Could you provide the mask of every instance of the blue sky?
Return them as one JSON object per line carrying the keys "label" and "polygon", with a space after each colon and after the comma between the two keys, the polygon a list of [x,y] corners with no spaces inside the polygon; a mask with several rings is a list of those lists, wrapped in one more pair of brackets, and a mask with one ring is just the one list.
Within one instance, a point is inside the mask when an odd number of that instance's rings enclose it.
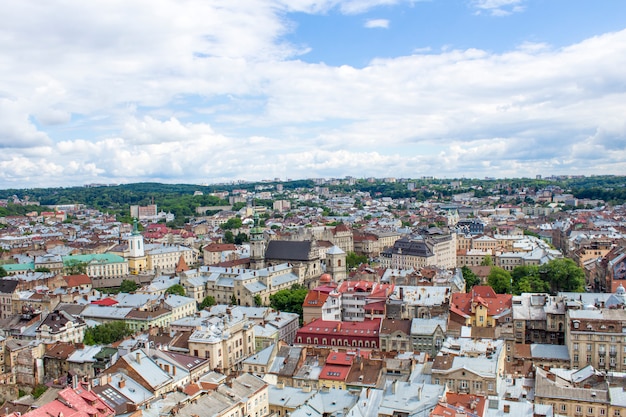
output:
{"label": "blue sky", "polygon": [[58,4],[24,0],[0,5],[0,188],[13,188],[149,181],[200,183],[281,178],[366,176],[506,177],[577,173],[590,174],[625,174],[626,157],[626,2],[615,0],[596,2],[577,0],[276,0],[227,2],[202,0],[68,1]]}

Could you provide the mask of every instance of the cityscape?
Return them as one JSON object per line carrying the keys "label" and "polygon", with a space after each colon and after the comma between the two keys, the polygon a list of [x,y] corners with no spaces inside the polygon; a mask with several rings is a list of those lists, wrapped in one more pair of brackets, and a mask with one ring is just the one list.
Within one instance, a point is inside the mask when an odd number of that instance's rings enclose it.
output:
{"label": "cityscape", "polygon": [[24,0],[0,2],[0,417],[626,417],[626,70],[626,1],[535,0],[156,0],[47,2]]}
{"label": "cityscape", "polygon": [[83,415],[182,416],[462,416],[618,416],[625,412],[626,362],[626,209],[622,193],[626,176],[570,176],[509,179],[365,178],[349,177],[207,185],[127,184],[44,189],[0,190],[0,375],[3,416]]}

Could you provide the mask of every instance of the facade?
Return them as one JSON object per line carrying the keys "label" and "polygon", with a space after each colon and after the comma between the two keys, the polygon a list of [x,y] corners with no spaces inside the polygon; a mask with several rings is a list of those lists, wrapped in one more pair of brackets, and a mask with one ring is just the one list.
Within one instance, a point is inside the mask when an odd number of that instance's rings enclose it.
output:
{"label": "facade", "polygon": [[426,352],[433,358],[441,348],[446,337],[447,321],[446,317],[439,317],[437,318],[430,318],[426,319],[422,318],[415,318],[411,320],[410,336],[411,340],[412,350],[416,352]]}
{"label": "facade", "polygon": [[513,322],[515,338],[515,343],[521,343],[556,344],[561,345],[565,344],[565,328],[566,322],[565,318],[566,306],[563,297],[555,296],[551,296],[547,294],[536,294],[524,293],[518,296],[513,296],[512,304],[513,310]]}
{"label": "facade", "polygon": [[380,336],[380,349],[384,352],[389,352],[393,351],[400,352],[412,351],[413,349],[410,333],[411,333],[411,320],[405,319],[396,320],[394,319],[383,319],[381,323]]}
{"label": "facade", "polygon": [[541,368],[536,369],[534,404],[551,405],[555,414],[571,416],[580,416],[599,417],[608,416],[609,400],[607,383],[603,381],[599,381],[592,367],[587,367],[576,371],[560,372],[557,368],[547,371]]}
{"label": "facade", "polygon": [[100,278],[104,279],[121,278],[128,276],[129,272],[129,265],[127,260],[120,256],[113,254],[108,253],[104,254],[72,255],[63,257],[63,261],[66,266],[74,262],[77,262],[86,264],[86,269],[85,273],[92,278]]}
{"label": "facade", "polygon": [[74,317],[64,311],[54,311],[48,314],[38,327],[36,331],[38,338],[46,342],[52,343],[57,342],[65,342],[82,343],[86,327],[86,323],[82,319]]}
{"label": "facade", "polygon": [[0,282],[0,318],[3,319],[9,318],[13,313],[12,301],[13,295],[18,285],[18,281],[10,279],[2,279]]}
{"label": "facade", "polygon": [[592,365],[595,369],[621,372],[626,371],[626,340],[623,334],[623,330],[626,326],[626,310],[620,309],[595,309],[591,310],[568,310],[566,317],[567,322],[565,340],[569,341],[568,345],[572,368],[581,368]]}
{"label": "facade", "polygon": [[216,369],[221,372],[231,372],[237,370],[244,359],[255,352],[254,322],[247,318],[246,315],[235,309],[227,310],[223,317],[212,317],[199,329],[193,331],[188,341],[188,348],[191,355],[209,360],[211,369]]}
{"label": "facade", "polygon": [[445,268],[454,268],[457,266],[456,261],[456,233],[444,232],[436,228],[433,230],[425,231],[419,236],[412,238],[403,238],[396,240],[392,247],[381,253],[381,266],[396,269],[418,269],[429,266],[433,266]]}
{"label": "facade", "polygon": [[450,311],[449,328],[451,323],[462,323],[462,325],[474,328],[485,328],[494,329],[500,324],[511,321],[512,309],[512,296],[509,294],[496,294],[492,288],[488,286],[475,285],[469,293],[456,293],[452,294],[450,305]]}
{"label": "facade", "polygon": [[504,372],[504,356],[503,351],[504,344],[502,340],[449,338],[444,343],[441,350],[436,356],[432,366],[432,377],[435,384],[446,385],[449,391],[455,392],[489,396],[498,394],[498,384]]}
{"label": "facade", "polygon": [[359,322],[344,322],[326,321],[317,319],[299,329],[296,335],[295,344],[302,344],[331,347],[337,346],[360,348],[370,348],[375,349],[380,346],[379,331],[380,333],[381,320],[377,319],[367,320]]}

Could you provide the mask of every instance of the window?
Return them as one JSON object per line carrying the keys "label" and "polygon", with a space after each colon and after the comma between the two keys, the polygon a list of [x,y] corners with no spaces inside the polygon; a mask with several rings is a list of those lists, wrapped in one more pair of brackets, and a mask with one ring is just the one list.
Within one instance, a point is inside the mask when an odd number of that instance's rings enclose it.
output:
{"label": "window", "polygon": [[578,343],[574,343],[573,345],[573,349],[574,351],[578,351],[579,349],[579,345]]}
{"label": "window", "polygon": [[560,407],[561,412],[565,412],[567,411],[567,407],[566,404],[561,404]]}

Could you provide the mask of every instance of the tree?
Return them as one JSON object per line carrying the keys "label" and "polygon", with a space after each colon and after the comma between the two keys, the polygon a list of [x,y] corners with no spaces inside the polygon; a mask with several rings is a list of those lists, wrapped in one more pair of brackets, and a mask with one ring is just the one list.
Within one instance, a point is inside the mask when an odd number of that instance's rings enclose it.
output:
{"label": "tree", "polygon": [[480,278],[467,266],[463,266],[462,269],[462,273],[465,280],[466,286],[466,292],[469,293],[471,289],[474,285],[479,285],[481,282]]}
{"label": "tree", "polygon": [[135,281],[129,280],[123,280],[120,286],[120,292],[125,293],[130,293],[136,291],[138,287],[138,285]]}
{"label": "tree", "polygon": [[491,255],[486,255],[481,262],[481,266],[493,266],[493,261]]}
{"label": "tree", "polygon": [[289,289],[281,290],[270,296],[270,306],[278,311],[282,311],[296,313],[300,315],[300,321],[302,322],[303,315],[302,305],[308,293],[308,288],[295,284]]}
{"label": "tree", "polygon": [[367,262],[367,257],[364,255],[358,255],[354,252],[348,252],[346,256],[346,264],[348,269],[351,269],[357,267],[362,264]]}
{"label": "tree", "polygon": [[235,243],[235,238],[233,233],[229,230],[226,230],[224,234],[224,239],[223,239],[225,243]]}
{"label": "tree", "polygon": [[185,296],[186,292],[185,293],[185,289],[182,285],[178,284],[176,284],[171,286],[164,292],[167,294],[173,294],[181,296]]}
{"label": "tree", "polygon": [[121,340],[133,333],[124,321],[115,321],[106,323],[89,328],[86,329],[83,343],[87,345],[104,344],[110,344],[119,340]]}
{"label": "tree", "polygon": [[65,273],[69,275],[77,275],[86,273],[87,264],[86,262],[82,262],[76,259],[70,259],[64,263]]}
{"label": "tree", "polygon": [[257,294],[257,295],[254,296],[254,302],[255,306],[261,306],[263,305],[263,301],[261,296]]}
{"label": "tree", "polygon": [[2,277],[6,277],[8,274],[5,269],[1,266],[0,267],[0,278]]}
{"label": "tree", "polygon": [[538,266],[534,265],[527,266],[519,266],[513,269],[512,274],[512,280],[513,284],[512,289],[513,294],[520,295],[518,294],[531,292],[536,293],[543,293],[550,292],[550,286],[548,282],[544,281],[540,275]]}
{"label": "tree", "polygon": [[236,296],[233,294],[231,297],[231,304],[234,305],[238,305]]}
{"label": "tree", "polygon": [[240,232],[234,238],[234,243],[238,245],[240,245],[245,242],[248,242],[249,240],[249,236],[246,234],[242,232]]}
{"label": "tree", "polygon": [[203,310],[204,309],[211,306],[216,305],[216,301],[214,297],[212,296],[206,296],[202,301],[199,306],[199,309]]}
{"label": "tree", "polygon": [[501,294],[511,293],[511,283],[512,279],[511,274],[507,271],[499,267],[492,267],[487,279],[488,285],[492,287],[496,293]]}
{"label": "tree", "polygon": [[220,227],[221,229],[225,231],[225,230],[238,229],[242,227],[243,225],[241,218],[237,217],[236,217],[228,219],[224,224],[223,223]]}
{"label": "tree", "polygon": [[551,293],[555,294],[562,291],[567,292],[584,292],[585,278],[583,269],[577,266],[573,260],[568,258],[562,258],[560,259],[554,259],[543,265],[539,269],[539,273],[542,279],[549,283]]}
{"label": "tree", "polygon": [[51,272],[50,268],[46,267],[37,267],[36,269],[35,267],[35,272],[49,273]]}

